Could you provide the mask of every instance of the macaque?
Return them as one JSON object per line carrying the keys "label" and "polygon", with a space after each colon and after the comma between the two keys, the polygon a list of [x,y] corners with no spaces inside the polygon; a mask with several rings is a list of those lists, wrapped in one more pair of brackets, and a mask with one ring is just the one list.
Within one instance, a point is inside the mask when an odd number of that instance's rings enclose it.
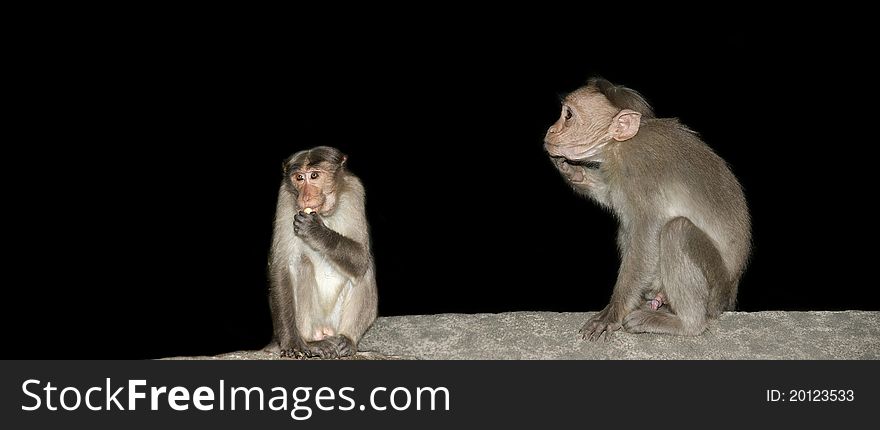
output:
{"label": "macaque", "polygon": [[751,245],[750,218],[741,186],[725,162],[694,133],[675,119],[655,118],[653,110],[640,94],[628,88],[614,85],[603,79],[591,79],[588,84],[564,97],[560,118],[547,130],[544,146],[556,168],[575,191],[612,210],[619,220],[618,245],[622,261],[609,304],[589,319],[579,332],[583,339],[596,340],[604,333],[606,341],[620,327],[631,333],[658,333],[680,335],[698,335],[705,331],[709,321],[734,308],[739,281],[747,263]]}
{"label": "macaque", "polygon": [[270,288],[269,293],[274,332],[273,339],[266,349],[288,357],[299,358],[309,357],[336,358],[356,354],[358,342],[377,316],[377,293],[367,220],[365,214],[365,192],[360,180],[346,169],[347,157],[335,148],[322,146],[292,154],[283,164],[284,177],[279,190],[269,265]]}

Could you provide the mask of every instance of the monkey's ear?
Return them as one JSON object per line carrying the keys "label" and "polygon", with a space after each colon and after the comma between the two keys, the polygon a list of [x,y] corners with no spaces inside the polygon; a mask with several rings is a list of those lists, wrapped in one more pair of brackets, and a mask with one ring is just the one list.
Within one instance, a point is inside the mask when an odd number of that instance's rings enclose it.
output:
{"label": "monkey's ear", "polygon": [[340,167],[345,166],[346,163],[348,158],[347,155],[342,155],[342,158],[340,163]]}
{"label": "monkey's ear", "polygon": [[641,114],[635,111],[627,109],[623,109],[615,116],[609,129],[612,138],[617,141],[625,141],[635,136],[639,130]]}

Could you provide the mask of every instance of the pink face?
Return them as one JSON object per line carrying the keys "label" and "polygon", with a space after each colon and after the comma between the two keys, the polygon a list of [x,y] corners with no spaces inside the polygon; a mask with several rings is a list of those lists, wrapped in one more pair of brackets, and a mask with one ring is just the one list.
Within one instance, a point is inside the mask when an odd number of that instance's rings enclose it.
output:
{"label": "pink face", "polygon": [[599,154],[602,146],[610,140],[609,127],[616,111],[601,94],[580,89],[567,96],[564,100],[559,119],[549,128],[545,136],[545,148],[552,157],[563,157],[570,160],[582,160],[596,158]]}
{"label": "pink face", "polygon": [[298,210],[303,210],[308,208],[323,215],[328,215],[335,209],[336,201],[336,193],[334,177],[335,171],[331,171],[321,163],[314,166],[306,166],[291,173],[290,179],[298,193],[297,202]]}

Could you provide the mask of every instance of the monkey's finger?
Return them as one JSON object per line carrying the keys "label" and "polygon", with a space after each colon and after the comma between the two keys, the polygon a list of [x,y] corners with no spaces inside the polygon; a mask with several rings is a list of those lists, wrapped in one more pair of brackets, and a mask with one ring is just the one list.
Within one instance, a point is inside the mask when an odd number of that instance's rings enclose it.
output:
{"label": "monkey's finger", "polygon": [[614,332],[610,327],[606,327],[605,332],[605,336],[604,340],[605,342],[609,342]]}
{"label": "monkey's finger", "polygon": [[592,336],[595,327],[593,322],[587,322],[578,332],[583,340],[587,340],[588,338]]}
{"label": "monkey's finger", "polygon": [[328,353],[326,346],[322,343],[318,344],[316,349],[314,351],[318,354],[316,355],[322,359],[323,359],[327,357]]}
{"label": "monkey's finger", "polygon": [[592,320],[588,320],[587,322],[582,325],[578,332],[580,334],[588,334],[593,326],[594,326],[594,322]]}
{"label": "monkey's finger", "polygon": [[584,336],[583,336],[585,340],[589,340],[593,333],[593,329],[591,328],[585,328],[584,332]]}
{"label": "monkey's finger", "polygon": [[350,344],[346,344],[338,351],[338,355],[341,357],[353,356],[356,352],[352,349]]}
{"label": "monkey's finger", "polygon": [[338,358],[338,353],[336,350],[335,346],[331,345],[324,345],[322,348],[322,358],[325,359],[329,359]]}
{"label": "monkey's finger", "polygon": [[306,223],[315,221],[317,213],[307,214],[303,214],[301,213],[294,216],[294,220],[295,222],[299,222]]}
{"label": "monkey's finger", "polygon": [[328,342],[333,345],[334,349],[334,358],[349,356],[354,354],[354,347],[353,343],[347,336],[343,335],[338,335],[327,338]]}

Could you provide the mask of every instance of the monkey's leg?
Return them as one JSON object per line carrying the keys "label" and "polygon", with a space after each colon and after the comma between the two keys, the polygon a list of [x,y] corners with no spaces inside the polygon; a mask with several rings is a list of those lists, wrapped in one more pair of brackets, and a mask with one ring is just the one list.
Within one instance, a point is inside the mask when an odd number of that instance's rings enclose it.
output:
{"label": "monkey's leg", "polygon": [[372,274],[368,272],[364,278],[351,281],[344,287],[337,299],[336,310],[329,318],[332,325],[321,329],[314,337],[316,340],[308,343],[309,350],[307,354],[312,357],[329,358],[344,357],[354,355],[357,351],[357,343],[363,334],[376,318],[377,308],[377,296]]}
{"label": "monkey's leg", "polygon": [[342,348],[344,355],[354,355],[357,351],[357,345],[362,336],[374,321],[377,314],[377,293],[372,272],[368,271],[367,275],[360,279],[359,283],[353,284],[343,299],[344,301],[339,321],[337,334],[350,344]]}
{"label": "monkey's leg", "polygon": [[698,335],[706,329],[709,315],[708,311],[711,290],[715,288],[726,288],[727,278],[726,269],[719,253],[708,236],[686,218],[678,217],[668,222],[662,229],[660,235],[660,281],[666,296],[662,304],[668,304],[672,313],[645,309],[633,311],[624,319],[623,326],[628,332],[635,333],[644,332],[683,335]]}
{"label": "monkey's leg", "polygon": [[596,341],[604,334],[607,342],[613,332],[621,328],[624,318],[629,314],[645,304],[643,297],[646,290],[655,292],[661,289],[654,287],[657,281],[660,249],[657,230],[640,229],[633,231],[626,231],[621,229],[618,235],[618,242],[623,250],[621,264],[618,275],[609,303],[604,309],[592,315],[578,332],[584,340]]}
{"label": "monkey's leg", "polygon": [[273,340],[265,350],[273,352],[280,352],[280,357],[304,358],[306,350],[306,345],[297,326],[296,321],[302,317],[303,310],[298,307],[295,288],[295,281],[286,266],[274,265],[270,273],[271,278],[270,303],[270,308],[273,321]]}

